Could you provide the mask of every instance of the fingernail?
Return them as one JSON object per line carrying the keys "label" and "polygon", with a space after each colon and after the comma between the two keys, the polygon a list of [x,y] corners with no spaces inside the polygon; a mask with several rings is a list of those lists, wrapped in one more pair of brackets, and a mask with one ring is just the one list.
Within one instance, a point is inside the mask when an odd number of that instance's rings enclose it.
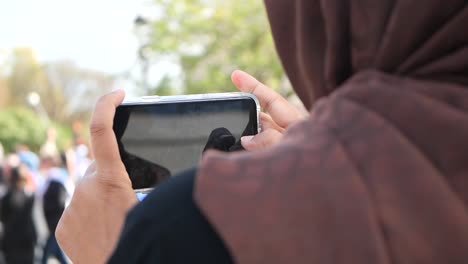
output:
{"label": "fingernail", "polygon": [[246,143],[251,141],[254,137],[255,136],[244,136],[242,137],[241,138],[241,142]]}

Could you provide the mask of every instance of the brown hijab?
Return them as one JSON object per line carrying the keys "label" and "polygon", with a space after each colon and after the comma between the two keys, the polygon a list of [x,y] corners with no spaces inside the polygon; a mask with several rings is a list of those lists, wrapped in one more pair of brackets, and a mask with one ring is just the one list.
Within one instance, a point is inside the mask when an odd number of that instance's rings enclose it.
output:
{"label": "brown hijab", "polygon": [[468,263],[468,30],[468,4],[466,0],[265,0],[279,55],[296,91],[307,107],[314,105],[307,120],[291,127],[280,144],[269,150],[249,153],[207,155],[199,171],[195,195],[197,203],[224,240],[235,260],[243,263]]}

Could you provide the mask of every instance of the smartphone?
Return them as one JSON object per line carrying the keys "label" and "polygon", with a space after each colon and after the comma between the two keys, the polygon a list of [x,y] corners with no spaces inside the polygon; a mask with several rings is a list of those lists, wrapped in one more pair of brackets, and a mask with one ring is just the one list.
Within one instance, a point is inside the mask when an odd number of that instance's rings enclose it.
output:
{"label": "smartphone", "polygon": [[257,97],[246,93],[216,93],[214,94],[206,94],[175,96],[157,96],[143,97],[133,101],[124,101],[116,110],[113,127],[118,143],[120,155],[132,182],[133,189],[138,193],[146,193],[168,178],[197,165],[205,151],[212,149],[228,152],[243,150],[239,137],[258,134],[260,127],[259,121],[260,107]]}

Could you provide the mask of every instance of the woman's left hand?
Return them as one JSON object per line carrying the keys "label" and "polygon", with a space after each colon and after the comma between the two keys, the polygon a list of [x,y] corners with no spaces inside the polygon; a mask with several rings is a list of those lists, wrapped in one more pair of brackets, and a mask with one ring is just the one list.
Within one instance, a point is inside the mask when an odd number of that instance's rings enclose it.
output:
{"label": "woman's left hand", "polygon": [[245,149],[250,151],[268,148],[280,141],[285,130],[291,125],[305,118],[307,116],[300,111],[279,94],[272,89],[263,84],[250,75],[242,71],[237,70],[232,73],[232,80],[236,87],[243,92],[250,93],[254,95],[258,98],[263,109],[266,113],[261,113],[260,117],[260,121],[262,125],[262,132],[254,136],[246,136],[241,138],[241,144]]}
{"label": "woman's left hand", "polygon": [[57,227],[56,236],[61,247],[74,263],[105,263],[113,251],[118,241],[127,213],[137,202],[137,198],[132,188],[131,181],[121,160],[116,139],[113,130],[113,120],[116,108],[122,101],[124,97],[124,91],[116,91],[100,98],[96,105],[91,124],[91,141],[95,162],[88,169],[85,175],[77,185],[71,202],[63,214]]}

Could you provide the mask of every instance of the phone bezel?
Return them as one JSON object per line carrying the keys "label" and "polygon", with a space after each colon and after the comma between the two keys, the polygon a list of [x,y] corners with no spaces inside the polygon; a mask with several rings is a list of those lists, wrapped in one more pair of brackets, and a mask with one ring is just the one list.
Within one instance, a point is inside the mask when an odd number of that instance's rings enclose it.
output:
{"label": "phone bezel", "polygon": [[[255,95],[247,93],[237,92],[233,92],[231,93],[220,93],[198,94],[185,95],[165,96],[146,96],[134,99],[124,100],[120,106],[131,106],[148,105],[163,104],[176,103],[199,102],[220,101],[224,101],[244,99],[251,99],[255,102],[257,125],[257,133],[261,133],[261,125],[260,120],[261,106],[258,99]],[[154,188],[133,189],[135,193],[141,193],[145,194],[151,192]]]}

